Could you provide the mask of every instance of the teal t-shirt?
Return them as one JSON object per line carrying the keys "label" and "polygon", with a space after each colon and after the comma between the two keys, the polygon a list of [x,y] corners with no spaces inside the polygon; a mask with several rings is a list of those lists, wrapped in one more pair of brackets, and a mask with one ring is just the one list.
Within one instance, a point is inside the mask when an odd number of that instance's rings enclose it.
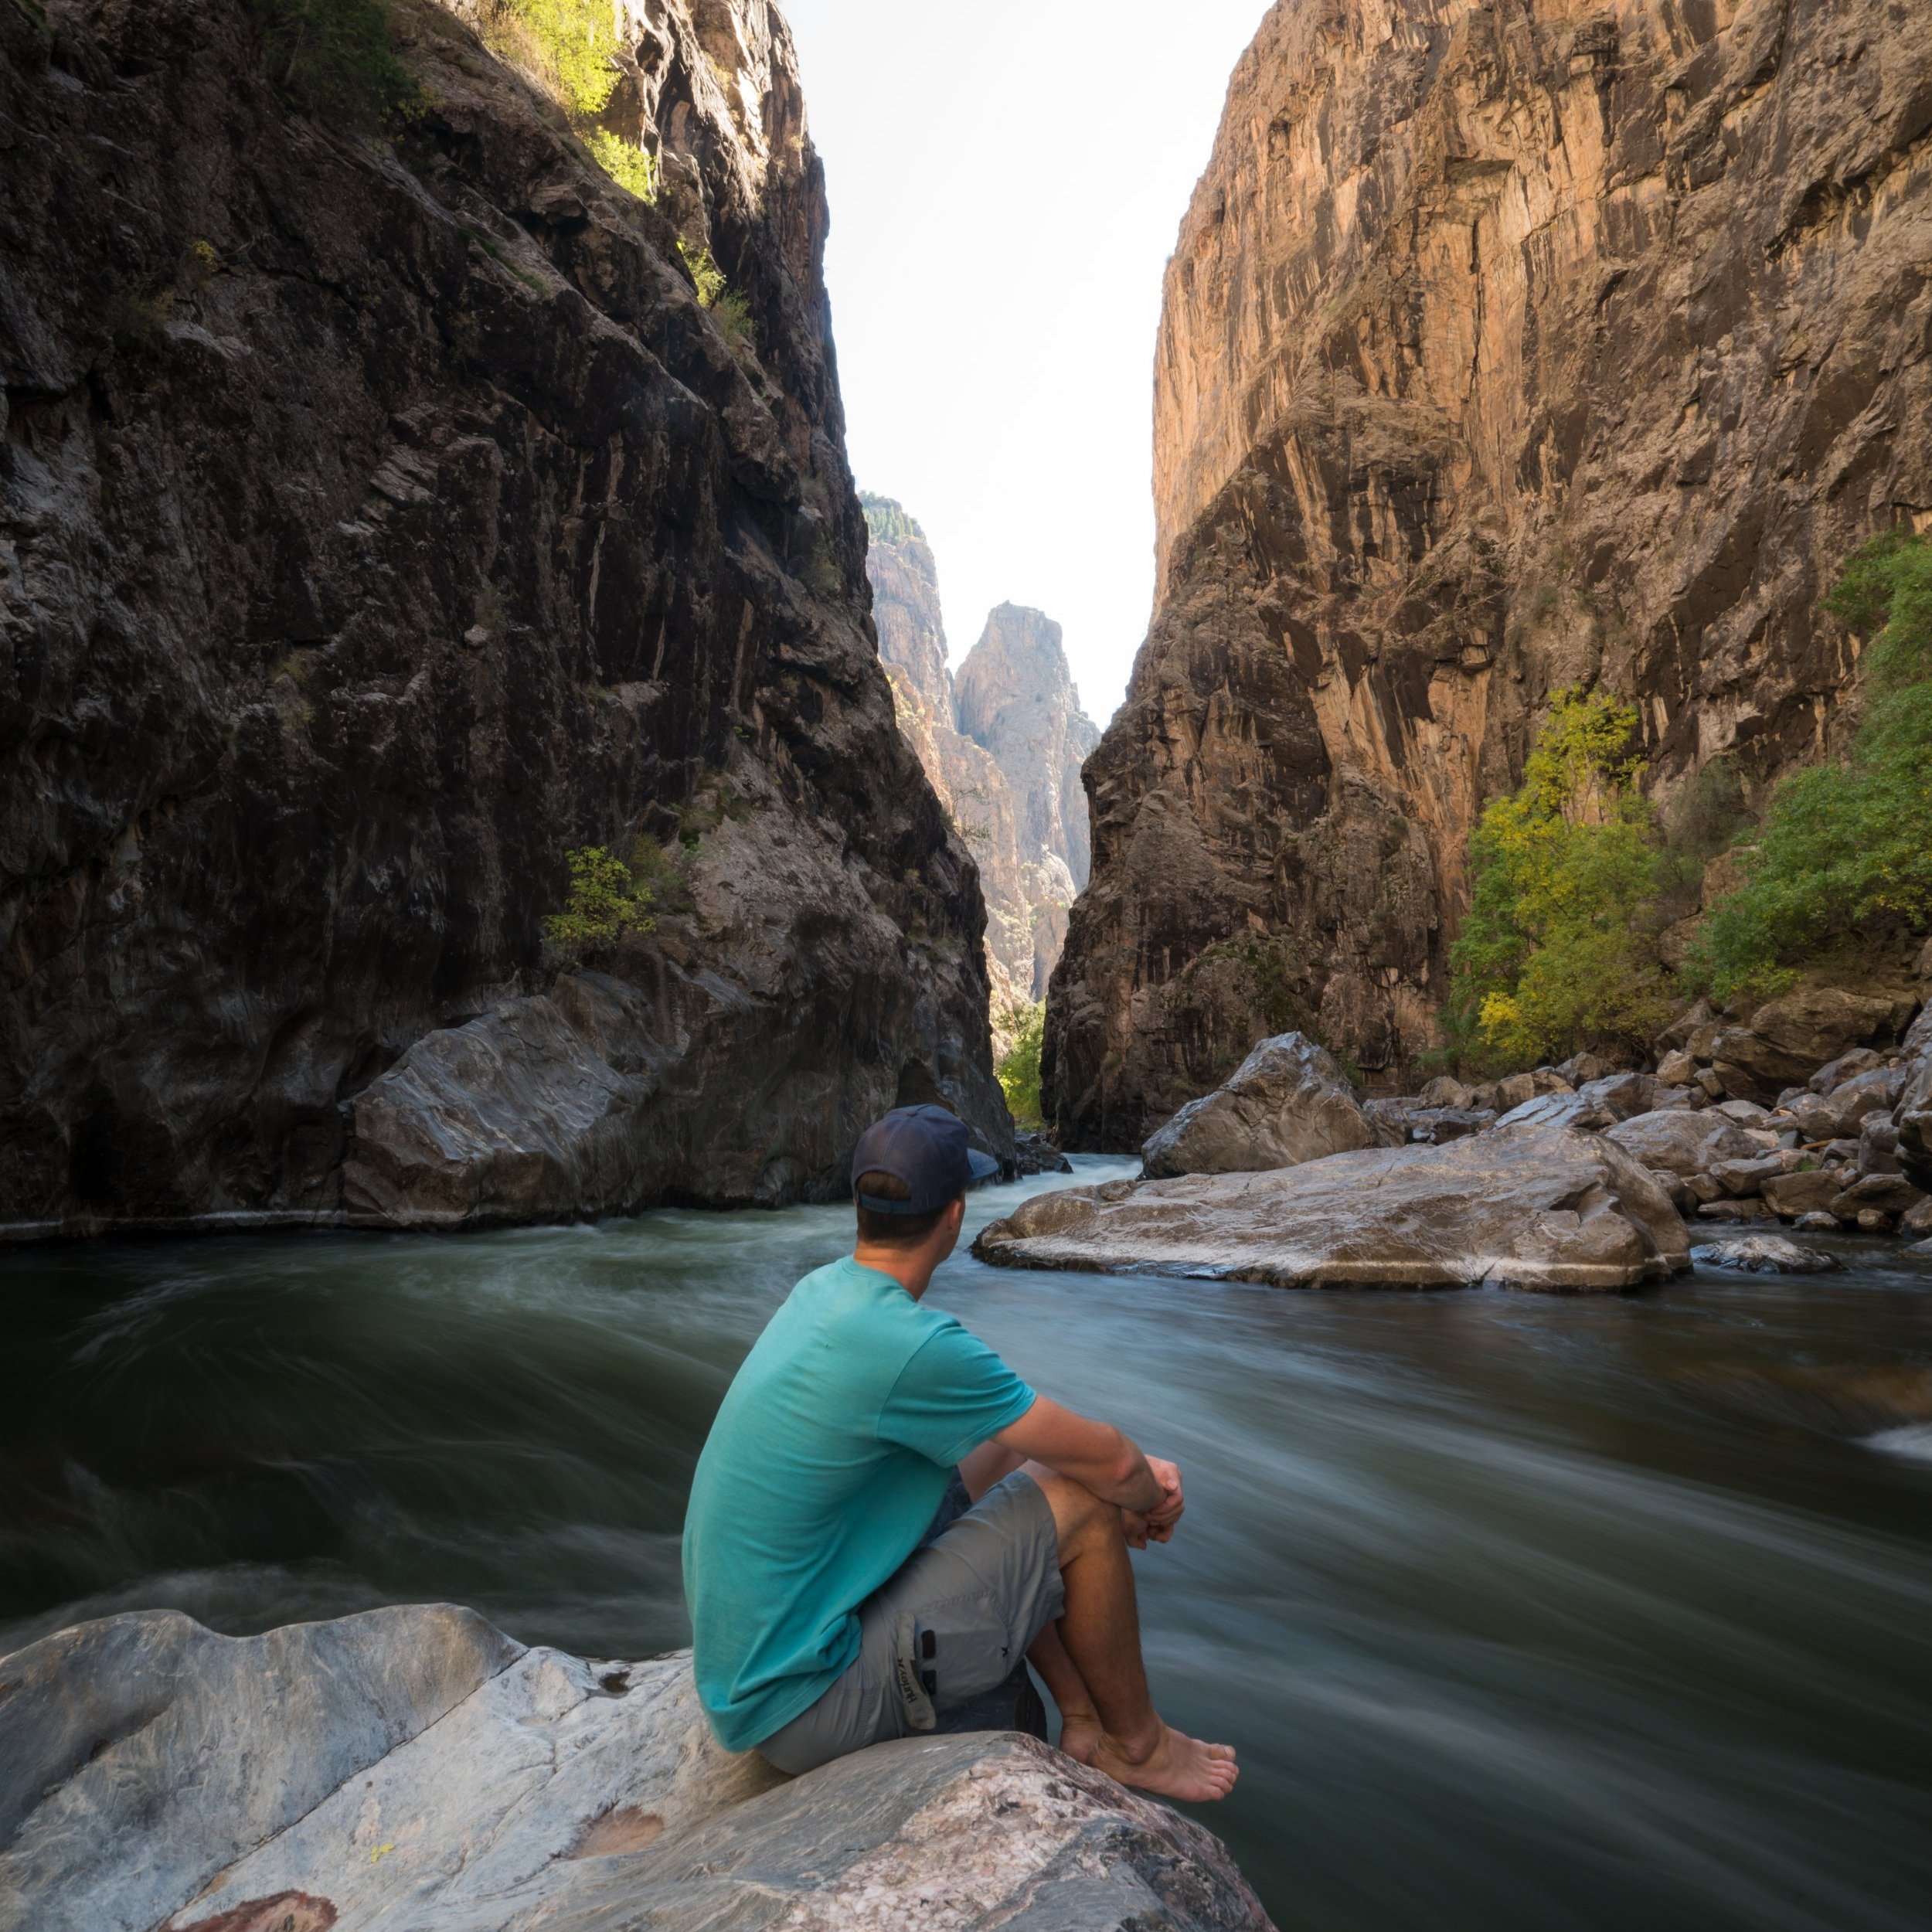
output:
{"label": "teal t-shirt", "polygon": [[905,1563],[931,1523],[957,1461],[1030,1409],[1035,1393],[954,1318],[916,1301],[898,1282],[848,1257],[804,1277],[769,1323],[728,1390],[696,1467],[683,1536],[683,1572],[699,1694],[722,1743],[734,1751],[752,1748],[809,1708],[855,1659],[860,1644],[856,1608]]}

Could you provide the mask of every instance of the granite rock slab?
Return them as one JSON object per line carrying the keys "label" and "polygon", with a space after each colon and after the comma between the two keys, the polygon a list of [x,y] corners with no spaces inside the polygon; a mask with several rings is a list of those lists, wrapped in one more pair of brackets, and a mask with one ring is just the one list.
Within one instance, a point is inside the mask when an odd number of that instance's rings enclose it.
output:
{"label": "granite rock slab", "polygon": [[1039,1196],[981,1233],[973,1252],[997,1265],[1245,1281],[1284,1287],[1447,1288],[1490,1284],[1548,1291],[1612,1291],[1680,1274],[1690,1267],[1689,1233],[1668,1193],[1643,1166],[1609,1141],[1556,1127],[1503,1128],[1444,1145],[1361,1150],[1266,1173],[1118,1182]]}

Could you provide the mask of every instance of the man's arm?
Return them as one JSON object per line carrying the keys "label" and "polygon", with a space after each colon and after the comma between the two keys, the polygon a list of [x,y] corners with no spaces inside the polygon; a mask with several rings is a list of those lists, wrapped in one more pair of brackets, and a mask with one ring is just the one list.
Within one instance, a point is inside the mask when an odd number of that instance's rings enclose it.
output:
{"label": "man's arm", "polygon": [[1019,1420],[998,1433],[994,1440],[1007,1449],[1045,1465],[1087,1488],[1097,1498],[1147,1519],[1147,1532],[1155,1540],[1165,1542],[1183,1507],[1179,1473],[1172,1464],[1153,1464],[1124,1433],[1111,1425],[1094,1421],[1041,1396]]}

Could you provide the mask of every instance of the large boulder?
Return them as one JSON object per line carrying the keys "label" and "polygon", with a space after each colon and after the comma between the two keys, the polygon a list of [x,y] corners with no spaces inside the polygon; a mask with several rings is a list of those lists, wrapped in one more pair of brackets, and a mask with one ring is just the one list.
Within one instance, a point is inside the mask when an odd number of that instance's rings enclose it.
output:
{"label": "large boulder", "polygon": [[1893,1116],[1899,1131],[1896,1154],[1901,1169],[1920,1189],[1932,1193],[1932,1005],[1928,1006],[1913,1026],[1905,1042],[1907,1080]]}
{"label": "large boulder", "polygon": [[1262,1041],[1223,1087],[1185,1106],[1146,1141],[1142,1151],[1146,1172],[1153,1177],[1265,1171],[1374,1146],[1379,1137],[1335,1060],[1321,1046],[1296,1032]]}
{"label": "large boulder", "polygon": [[1702,1266],[1748,1272],[1790,1274],[1821,1274],[1841,1270],[1842,1264],[1835,1257],[1818,1249],[1804,1247],[1779,1236],[1753,1235],[1732,1238],[1692,1249],[1692,1260]]}
{"label": "large boulder", "polygon": [[1534,1125],[1502,1128],[1447,1145],[1359,1151],[1270,1172],[1119,1182],[1039,1196],[980,1234],[973,1252],[992,1264],[1235,1279],[1280,1286],[1448,1287],[1492,1284],[1531,1289],[1605,1291],[1682,1274],[1689,1266],[1688,1233],[1668,1194],[1645,1168],[1605,1138]]}
{"label": "large boulder", "polygon": [[1217,1841],[1192,1822],[1019,1734],[933,1735],[873,1748],[792,1781],[716,1745],[698,1706],[685,1658],[608,1665],[515,1645],[470,1612],[430,1605],[228,1640],[173,1612],[122,1616],[56,1634],[0,1666],[0,1932],[325,1932],[339,1923],[395,1932],[487,1932],[543,1924],[588,1932],[706,1926],[733,1928],[927,1926],[1051,1932],[1060,1927],[1268,1928],[1269,1920]]}
{"label": "large boulder", "polygon": [[1670,1109],[1641,1114],[1607,1128],[1605,1136],[1648,1168],[1663,1169],[1686,1177],[1709,1171],[1719,1162],[1754,1159],[1764,1152],[1762,1146],[1736,1124],[1710,1111]]}
{"label": "large boulder", "polygon": [[1723,1029],[1711,1043],[1710,1056],[1726,1091],[1736,1097],[1769,1102],[1788,1086],[1806,1082],[1819,1067],[1854,1047],[1894,1042],[1911,1016],[1915,1002],[1883,994],[1860,994],[1833,987],[1806,987],[1759,1007],[1744,1026]]}

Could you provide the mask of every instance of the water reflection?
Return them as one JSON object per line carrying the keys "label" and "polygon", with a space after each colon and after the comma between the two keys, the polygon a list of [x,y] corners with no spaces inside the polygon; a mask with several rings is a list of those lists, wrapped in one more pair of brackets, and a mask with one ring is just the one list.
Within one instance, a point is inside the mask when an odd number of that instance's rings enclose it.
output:
{"label": "water reflection", "polygon": [[[1293,1295],[1236,1286],[998,1273],[957,1259],[934,1293],[1053,1393],[1121,1421],[1187,1468],[1193,1505],[1180,1541],[1141,1560],[1150,1649],[1172,1716],[1242,1746],[1247,1770],[1233,1803],[1214,1816],[1284,1927],[1923,1928],[1932,1878],[1932,1267],[1848,1243],[1849,1274],[1801,1281],[1715,1274],[1657,1294],[1582,1302],[1512,1295]],[[166,1603],[232,1631],[413,1597],[470,1601],[519,1636],[598,1655],[644,1655],[685,1641],[676,1546],[691,1464],[733,1367],[797,1274],[842,1250],[845,1213],[807,1209],[775,1216],[657,1215],[633,1223],[436,1241],[365,1237],[233,1240],[35,1253],[1,1260],[14,1342],[0,1371],[0,1651],[80,1617]],[[1042,1182],[975,1198],[980,1222]]]}

